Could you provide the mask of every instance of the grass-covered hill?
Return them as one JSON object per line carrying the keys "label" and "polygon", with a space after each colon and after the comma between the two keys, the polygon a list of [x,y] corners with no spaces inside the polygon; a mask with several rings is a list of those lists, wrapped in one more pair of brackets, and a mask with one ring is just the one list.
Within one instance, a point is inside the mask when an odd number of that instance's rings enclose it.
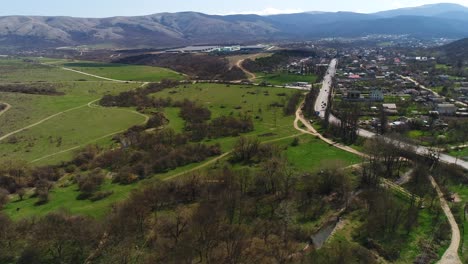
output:
{"label": "grass-covered hill", "polygon": [[464,39],[459,40],[438,48],[438,51],[439,55],[443,57],[452,62],[458,63],[460,61],[464,63],[464,64],[468,64],[468,38],[464,38]]}

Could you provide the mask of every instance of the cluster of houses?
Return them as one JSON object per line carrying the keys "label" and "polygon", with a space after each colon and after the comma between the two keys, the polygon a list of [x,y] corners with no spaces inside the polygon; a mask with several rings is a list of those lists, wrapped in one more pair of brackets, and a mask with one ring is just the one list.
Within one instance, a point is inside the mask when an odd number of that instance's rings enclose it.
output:
{"label": "cluster of houses", "polygon": [[[403,112],[412,118],[405,117],[393,118],[389,125],[392,129],[404,126],[410,122],[420,122],[427,125],[430,119],[432,126],[442,128],[448,126],[440,116],[468,117],[468,107],[460,107],[460,103],[452,99],[448,99],[426,89],[421,89],[416,83],[403,78],[396,74],[397,68],[405,66],[411,61],[434,63],[435,57],[411,57],[395,53],[390,50],[383,50],[368,48],[357,49],[348,52],[340,62],[338,71],[336,92],[341,95],[342,100],[350,102],[368,102],[370,107],[370,113],[375,113],[376,117],[370,120],[362,121],[362,125],[377,125],[378,113],[381,109],[389,115],[397,116]],[[456,85],[455,91],[458,95],[458,101],[468,103],[468,82],[462,82]],[[393,97],[391,101],[386,100],[386,96]],[[444,75],[437,78],[445,78]]]}

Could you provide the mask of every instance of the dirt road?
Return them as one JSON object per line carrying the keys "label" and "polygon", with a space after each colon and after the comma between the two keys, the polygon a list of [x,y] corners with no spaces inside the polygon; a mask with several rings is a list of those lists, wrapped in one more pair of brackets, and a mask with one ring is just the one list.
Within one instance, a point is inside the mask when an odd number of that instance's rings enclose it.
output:
{"label": "dirt road", "polygon": [[236,66],[242,70],[247,76],[249,81],[253,82],[256,79],[256,75],[253,73],[244,68],[243,65],[242,65],[245,60],[246,59],[241,59],[243,60],[239,60],[236,64]]}
{"label": "dirt road", "polygon": [[[303,115],[302,110],[301,111],[303,103],[297,110],[296,113],[296,118],[294,122],[294,125],[295,129],[304,133],[310,134],[316,136],[322,140],[323,141],[330,145],[343,150],[357,155],[362,157],[366,156],[365,154],[354,149],[350,147],[333,141],[325,137],[316,131],[310,123],[311,122],[307,121]],[[306,130],[305,130],[299,127],[299,121],[308,129]]]}
{"label": "dirt road", "polygon": [[140,82],[130,81],[126,81],[114,79],[109,78],[96,75],[80,71],[69,68],[63,67],[61,69],[68,71],[74,72],[77,73],[88,76],[104,80],[116,82],[123,83],[142,83]]}
{"label": "dirt road", "polygon": [[[111,137],[115,135],[120,134],[126,131],[126,129],[123,130],[117,131],[116,131],[92,140],[80,145],[75,146],[65,150],[60,151],[55,153],[49,154],[40,158],[31,161],[31,163],[35,163],[48,158],[65,153],[75,150],[96,142],[103,139]],[[144,121],[140,124],[144,125],[148,122],[150,117],[136,111],[123,109],[119,109],[119,110],[131,112],[144,118]],[[101,106],[95,105],[94,104],[97,100],[88,103],[87,106],[90,108],[96,109],[97,108],[101,108]]]}
{"label": "dirt road", "polygon": [[444,196],[438,185],[432,176],[429,176],[431,182],[433,186],[436,190],[439,197],[440,203],[443,210],[448,220],[451,227],[451,234],[452,232],[451,242],[449,247],[446,251],[442,257],[437,263],[442,264],[462,264],[462,263],[458,255],[458,247],[459,249],[461,239],[460,232],[458,225],[456,222],[448,204],[444,197]]}
{"label": "dirt road", "polygon": [[16,134],[26,130],[32,128],[45,122],[51,119],[68,112],[79,109],[85,107],[86,107],[91,103],[98,101],[98,99],[87,104],[69,109],[52,115],[45,118],[37,122],[17,130],[6,134],[0,137],[0,141],[2,141]]}

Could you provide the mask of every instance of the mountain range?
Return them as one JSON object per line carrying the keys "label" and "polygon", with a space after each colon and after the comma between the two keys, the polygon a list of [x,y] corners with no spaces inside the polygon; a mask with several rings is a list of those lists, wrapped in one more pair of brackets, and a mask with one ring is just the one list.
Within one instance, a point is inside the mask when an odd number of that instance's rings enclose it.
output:
{"label": "mountain range", "polygon": [[323,37],[356,37],[374,34],[392,34],[401,35],[406,34],[422,38],[440,37],[453,38],[468,37],[468,8],[460,5],[452,4],[435,4],[412,8],[399,9],[369,14],[346,12],[312,12],[266,16],[252,15],[209,15],[195,12],[165,13],[134,17],[88,18],[33,16],[10,16],[0,17],[0,46],[5,46],[25,48],[32,47],[51,47],[85,45],[109,45],[121,47],[165,47],[198,44],[252,43],[262,41],[301,40]]}

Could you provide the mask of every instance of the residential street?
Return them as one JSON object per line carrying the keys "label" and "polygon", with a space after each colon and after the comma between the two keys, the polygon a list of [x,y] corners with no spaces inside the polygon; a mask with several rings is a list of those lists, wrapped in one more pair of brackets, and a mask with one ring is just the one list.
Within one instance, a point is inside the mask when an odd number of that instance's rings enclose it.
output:
{"label": "residential street", "polygon": [[[315,105],[315,109],[319,114],[320,118],[325,118],[325,107],[328,107],[329,103],[328,101],[329,95],[332,91],[331,86],[331,81],[336,73],[336,69],[338,62],[336,59],[333,59],[330,64],[327,74],[324,78],[323,85],[320,92]],[[440,161],[450,164],[456,164],[464,168],[464,169],[468,169],[468,162],[461,160],[449,155],[441,153],[440,156]],[[406,145],[413,148],[417,154],[422,155],[428,155],[430,152],[429,148],[422,146],[411,145],[406,143],[401,142],[387,137],[385,137],[386,140],[394,142],[396,144]],[[363,129],[359,129],[358,134],[362,137],[367,138],[371,138],[377,135],[373,132]],[[339,124],[340,120],[331,114],[330,115],[330,123]]]}

